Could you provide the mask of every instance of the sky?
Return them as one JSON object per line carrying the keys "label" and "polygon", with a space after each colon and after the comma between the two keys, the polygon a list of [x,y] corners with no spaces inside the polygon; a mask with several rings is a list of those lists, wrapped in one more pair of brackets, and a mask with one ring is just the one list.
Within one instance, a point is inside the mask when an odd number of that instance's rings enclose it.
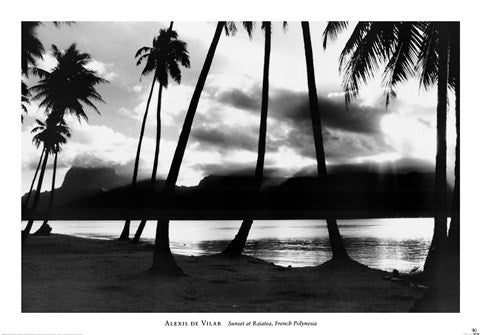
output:
{"label": "sky", "polygon": [[[436,145],[435,132],[436,89],[419,89],[418,81],[412,79],[399,87],[397,98],[386,109],[380,73],[362,89],[359,96],[346,108],[341,84],[342,78],[338,65],[338,57],[349,35],[347,30],[323,51],[322,42],[323,22],[311,22],[310,26],[314,53],[315,71],[327,164],[329,169],[342,165],[373,166],[380,169],[406,169],[414,171],[433,171]],[[140,77],[142,68],[136,66],[134,56],[137,49],[149,45],[159,29],[168,27],[169,22],[78,22],[57,28],[47,22],[37,30],[46,51],[38,66],[47,71],[56,65],[49,48],[53,44],[64,50],[73,43],[93,57],[89,66],[110,82],[97,87],[105,102],[96,104],[101,114],[87,108],[89,122],[66,117],[73,135],[58,157],[57,186],[61,185],[65,174],[71,166],[90,167],[111,166],[122,177],[131,177],[142,118],[152,80],[152,76]],[[222,35],[200,100],[177,184],[182,185],[196,185],[204,176],[215,174],[254,173],[257,154],[263,64],[264,36],[258,23],[251,38],[241,29],[233,36]],[[315,156],[309,111],[305,60],[300,22],[290,22],[285,30],[279,21],[273,24],[265,170],[267,175],[286,177],[315,171]],[[159,159],[158,178],[164,178],[167,174],[189,103],[215,29],[215,22],[174,22],[180,40],[186,41],[192,67],[182,70],[182,81],[179,85],[171,81],[162,98],[162,134]],[[22,193],[28,191],[41,152],[33,146],[31,130],[36,119],[45,120],[44,111],[38,108],[39,101],[31,103],[22,125]],[[150,177],[155,147],[157,92],[155,88],[151,104],[142,150],[140,172],[142,178]],[[453,111],[449,111],[447,143],[454,144]],[[450,144],[448,152],[449,178],[453,175],[454,149]],[[50,188],[51,163],[42,189]],[[38,78],[30,77],[27,82],[34,85]]]}

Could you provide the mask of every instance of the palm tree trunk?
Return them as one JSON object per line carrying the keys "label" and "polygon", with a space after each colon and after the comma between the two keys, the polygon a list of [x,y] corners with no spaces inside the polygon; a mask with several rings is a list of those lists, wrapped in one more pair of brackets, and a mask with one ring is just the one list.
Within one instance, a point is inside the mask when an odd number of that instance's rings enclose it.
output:
{"label": "palm tree trunk", "polygon": [[45,150],[42,150],[42,152],[36,169],[31,185],[25,202],[24,205],[25,209],[28,205],[28,203],[31,196],[38,172],[40,168]]}
{"label": "palm tree trunk", "polygon": [[137,244],[140,240],[142,234],[146,224],[147,220],[141,220],[141,221],[138,227],[134,237],[132,241],[133,244]]}
{"label": "palm tree trunk", "polygon": [[[55,189],[56,171],[57,165],[58,151],[55,153],[54,160],[51,189],[47,211],[50,212],[51,208],[52,208],[53,204]],[[45,233],[44,232],[48,231],[47,235],[50,233],[51,229],[48,225],[48,220],[44,220],[44,221],[41,226],[34,234],[35,235],[42,235]]]}
{"label": "palm tree trunk", "polygon": [[[46,168],[46,166],[48,158],[48,153],[45,151],[44,159],[41,167],[40,174],[33,202],[32,210],[38,209],[37,208],[41,191],[41,189]],[[22,240],[26,240],[30,232],[33,225],[34,220],[30,219],[27,224],[26,227],[22,233]]]}
{"label": "palm tree trunk", "polygon": [[[156,173],[158,162],[159,147],[160,143],[161,125],[160,113],[159,108],[160,110],[161,94],[162,86],[160,83],[159,93],[159,97],[157,107],[157,145],[155,155],[155,160],[152,175],[152,183],[154,183],[156,178]],[[144,228],[146,224],[146,220],[142,220],[139,225],[132,241],[134,244],[138,243],[143,232]],[[122,233],[119,239],[122,240],[128,240],[129,238],[130,220],[126,220]],[[155,76],[150,93],[147,105],[147,110],[152,95],[153,89],[153,85],[155,82]],[[139,149],[137,151],[136,166],[138,170],[138,167]],[[173,30],[173,25],[174,21],[170,21],[169,31]],[[142,131],[141,136],[143,136],[144,125],[146,120],[146,115],[142,125]]]}
{"label": "palm tree trunk", "polygon": [[[254,192],[258,194],[260,191],[263,175],[265,155],[268,111],[269,81],[269,70],[271,47],[271,28],[270,23],[265,25],[264,67],[263,72],[262,97],[261,114],[257,160],[255,174],[255,187]],[[241,255],[244,249],[253,221],[250,217],[249,219],[244,219],[238,232],[235,237],[227,246],[221,254],[230,257],[237,257]]]}
{"label": "palm tree trunk", "polygon": [[[163,194],[165,199],[173,194],[181,165],[188,141],[189,136],[200,97],[210,68],[212,63],[216,48],[218,44],[225,22],[221,21],[217,25],[214,36],[208,51],[207,56],[197,82],[185,119],[179,138],[172,162],[164,187]],[[157,220],[156,235],[154,249],[154,254],[152,268],[154,272],[169,274],[170,273],[178,273],[178,266],[175,261],[169,247],[169,239],[168,235],[169,229],[169,219]],[[161,216],[161,207],[158,212]]]}
{"label": "palm tree trunk", "polygon": [[453,23],[454,34],[453,35],[453,48],[456,48],[454,63],[455,69],[454,67],[456,81],[455,84],[455,120],[456,136],[455,159],[455,166],[454,170],[455,178],[454,184],[451,221],[448,234],[449,254],[454,253],[459,259],[460,251],[460,44],[459,37],[460,33],[459,28],[460,23]]}
{"label": "palm tree trunk", "polygon": [[447,205],[446,188],[446,131],[447,109],[448,71],[448,25],[445,23],[439,23],[439,40],[438,51],[439,55],[438,74],[437,107],[437,147],[435,173],[435,207],[434,228],[433,237],[425,263],[423,275],[426,282],[432,282],[435,278],[445,251],[447,234],[447,218],[446,209]]}
{"label": "palm tree trunk", "polygon": [[[134,166],[132,181],[132,185],[136,184],[137,180],[139,165],[140,156],[143,139],[145,130],[149,107],[153,92],[155,84],[156,78],[156,74],[154,76],[149,94],[144,115],[142,122],[137,149]],[[130,233],[130,226],[131,220],[126,220],[120,236],[118,240],[128,240]]]}
{"label": "palm tree trunk", "polygon": [[[318,178],[323,179],[327,178],[327,173],[325,157],[322,134],[322,128],[316,88],[313,55],[309,26],[309,22],[301,22],[302,27],[304,43],[306,61],[309,96],[310,109],[312,124],[316,154]],[[332,253],[332,258],[336,260],[349,259],[335,218],[327,218],[327,225]]]}
{"label": "palm tree trunk", "polygon": [[159,153],[160,149],[161,129],[161,105],[162,91],[163,87],[161,83],[159,83],[158,100],[157,104],[156,125],[156,145],[152,172],[151,181],[152,185],[154,185],[155,184],[158,166]]}

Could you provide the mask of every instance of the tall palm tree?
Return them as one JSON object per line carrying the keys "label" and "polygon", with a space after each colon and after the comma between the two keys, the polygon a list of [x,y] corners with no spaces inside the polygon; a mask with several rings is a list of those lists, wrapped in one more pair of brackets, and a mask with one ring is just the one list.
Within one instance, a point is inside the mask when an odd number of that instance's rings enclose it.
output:
{"label": "tall palm tree", "polygon": [[[51,209],[53,200],[55,176],[57,157],[58,153],[61,149],[61,146],[67,142],[67,137],[70,137],[70,131],[63,120],[57,121],[53,118],[47,118],[46,122],[44,123],[37,119],[37,126],[32,129],[32,133],[37,133],[34,136],[32,141],[37,148],[42,145],[44,156],[40,172],[40,174],[33,202],[32,208],[36,210],[38,204],[48,159],[48,155],[55,154],[52,183],[52,188],[48,209]],[[31,230],[34,220],[29,220],[23,234],[23,239],[27,238]],[[44,223],[46,226],[46,221]]]}
{"label": "tall palm tree", "polygon": [[[108,81],[98,76],[95,71],[87,69],[86,66],[91,60],[91,56],[78,50],[73,43],[67,50],[61,51],[54,45],[52,45],[52,54],[58,63],[50,72],[38,69],[38,73],[42,78],[39,83],[31,88],[32,92],[36,93],[32,99],[41,101],[39,106],[45,108],[45,111],[48,116],[48,124],[56,126],[61,125],[67,113],[75,116],[79,119],[89,120],[85,111],[85,105],[100,113],[98,109],[92,101],[104,102],[101,96],[96,89],[97,84],[108,83]],[[40,172],[39,180],[32,208],[37,208],[41,185],[42,183],[49,154],[54,153],[55,147],[49,147],[45,149],[45,155]],[[29,220],[23,235],[23,239],[27,238],[33,224],[33,220]]]}
{"label": "tall palm tree", "polygon": [[[55,190],[56,171],[57,169],[58,154],[62,149],[62,145],[67,144],[67,138],[70,138],[71,136],[70,130],[64,120],[60,120],[57,125],[49,125],[49,121],[48,118],[45,124],[37,120],[38,126],[31,131],[34,132],[47,131],[51,132],[52,149],[50,153],[54,155],[54,160],[52,172],[52,178],[50,195],[47,210],[48,213],[53,205]],[[41,227],[33,234],[39,234],[43,231],[48,227],[48,220],[46,219],[43,223]],[[54,128],[50,130],[48,128]]]}
{"label": "tall palm tree", "polygon": [[[168,86],[168,78],[172,77],[177,83],[181,83],[181,73],[179,65],[189,68],[190,65],[188,52],[186,49],[186,43],[177,39],[178,36],[176,32],[172,30],[173,24],[173,20],[168,30],[161,29],[159,36],[154,39],[153,43],[153,47],[142,47],[137,53],[138,60],[137,64],[141,64],[143,60],[146,60],[145,68],[142,74],[145,74],[154,71],[156,79],[159,83],[158,99],[156,119],[157,123],[156,134],[156,145],[151,180],[153,186],[155,184],[157,172],[160,146],[161,126],[160,110],[162,90]],[[146,220],[142,220],[140,223],[132,243],[137,243],[139,240],[146,224]],[[125,240],[126,233],[122,233]],[[127,223],[123,229],[126,230]]]}
{"label": "tall palm tree", "polygon": [[[454,63],[458,61],[458,47],[452,47],[452,35],[451,23],[441,22],[359,22],[355,27],[340,56],[340,66],[344,72],[344,79],[343,83],[348,104],[351,96],[356,96],[361,84],[367,82],[382,62],[387,64],[384,71],[383,80],[387,94],[387,106],[390,96],[395,96],[395,87],[400,83],[404,82],[410,77],[418,75],[422,86],[427,87],[437,83],[437,149],[435,173],[435,208],[434,231],[432,241],[424,268],[424,277],[426,281],[431,281],[437,272],[445,249],[447,237],[446,180],[446,126],[447,92],[449,85],[455,89],[458,113],[459,118],[459,88],[458,71],[448,71],[455,68]],[[328,38],[334,38],[349,25],[345,22],[330,22],[327,26],[324,33],[324,48]]]}
{"label": "tall palm tree", "polygon": [[[309,98],[310,109],[316,154],[318,178],[326,180],[327,173],[324,148],[323,144],[322,129],[315,78],[313,58],[313,53],[310,34],[309,23],[307,22],[301,22],[305,52]],[[350,259],[345,248],[342,238],[339,231],[337,223],[335,218],[327,217],[327,226],[332,253],[332,259],[335,261],[344,261]]]}
{"label": "tall palm tree", "polygon": [[[180,66],[188,68],[190,64],[188,52],[186,48],[186,43],[178,39],[178,35],[173,29],[173,20],[168,30],[161,29],[159,35],[153,39],[152,47],[144,47],[138,50],[136,56],[138,58],[137,65],[141,65],[145,60],[145,67],[141,74],[144,75],[154,72],[154,82],[158,81],[159,85],[156,120],[156,145],[151,180],[153,186],[155,184],[157,172],[160,147],[161,129],[161,101],[163,88],[167,88],[169,77],[178,83],[181,83],[181,73]],[[128,219],[125,223],[120,239],[124,240],[128,239],[130,223]],[[141,145],[139,140],[134,169],[134,179],[136,180],[138,169],[138,164]],[[141,234],[146,223],[146,220],[142,220],[137,231],[134,241],[138,242]],[[146,121],[147,110],[144,117],[140,138],[143,138],[144,124]],[[154,83],[152,86],[152,92]]]}
{"label": "tall palm tree", "polygon": [[[237,27],[235,22],[229,21],[230,22],[225,22],[222,26],[227,36],[231,35],[235,35],[237,31]],[[142,234],[144,229],[147,222],[146,220],[142,220],[139,225],[135,234],[132,240],[132,243],[138,243]],[[250,37],[252,30],[253,26],[252,22],[243,22],[243,25]],[[123,231],[122,230],[123,239],[127,239],[124,237],[128,234],[126,232],[130,224],[131,223],[127,220],[125,223]],[[170,30],[172,27],[173,21],[170,25]],[[220,33],[221,35],[221,30]],[[217,43],[218,45],[218,40]],[[177,174],[178,176],[178,171]]]}
{"label": "tall palm tree", "polygon": [[[271,35],[272,31],[271,22],[263,22],[261,27],[265,34],[264,55],[263,80],[262,87],[262,98],[260,118],[259,140],[258,145],[258,151],[255,174],[254,187],[253,193],[256,194],[260,191],[263,175],[265,154],[267,125],[268,108],[269,82],[269,72],[271,45]],[[229,257],[237,257],[241,255],[245,246],[253,222],[253,218],[247,218],[242,221],[240,228],[235,237],[226,247],[223,251],[222,254]],[[251,23],[246,22],[244,25],[250,37],[252,27]]]}
{"label": "tall palm tree", "polygon": [[[200,97],[205,84],[222,31],[226,26],[225,22],[221,21],[217,23],[214,35],[196,85],[194,91],[179,138],[179,140],[176,148],[162,194],[164,198],[172,196],[174,192],[176,183],[181,165],[188,141],[189,136]],[[153,258],[153,262],[151,272],[167,275],[182,275],[183,272],[176,262],[170,250],[169,237],[169,219],[163,218],[157,221]],[[162,217],[162,211],[160,207],[159,212],[160,217]]]}

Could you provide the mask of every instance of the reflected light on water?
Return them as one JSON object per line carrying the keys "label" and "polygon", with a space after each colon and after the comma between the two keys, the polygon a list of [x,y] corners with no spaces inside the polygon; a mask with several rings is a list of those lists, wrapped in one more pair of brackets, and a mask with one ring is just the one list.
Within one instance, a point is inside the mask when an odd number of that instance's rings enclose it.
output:
{"label": "reflected light on water", "polygon": [[[361,263],[371,267],[391,271],[393,268],[406,273],[414,268],[422,269],[427,253],[433,231],[433,218],[408,218],[406,219],[376,219],[338,220],[339,228],[350,256]],[[272,221],[260,220],[253,223],[244,253],[283,266],[313,266],[318,265],[330,259],[331,253],[325,220],[280,220]],[[171,248],[174,253],[186,255],[199,255],[219,253],[235,235],[241,223],[240,221],[172,221],[170,231]],[[50,221],[54,233],[101,239],[117,238],[123,225],[121,221]],[[156,222],[148,221],[143,236],[144,240],[153,242]],[[135,232],[139,222],[135,220],[131,227],[131,235]],[[35,231],[41,222],[37,222],[31,231]]]}

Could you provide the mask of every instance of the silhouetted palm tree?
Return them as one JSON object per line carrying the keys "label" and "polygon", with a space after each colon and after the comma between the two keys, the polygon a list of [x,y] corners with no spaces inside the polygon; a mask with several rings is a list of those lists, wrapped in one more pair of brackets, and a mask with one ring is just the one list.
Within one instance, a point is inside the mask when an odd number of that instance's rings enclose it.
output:
{"label": "silhouetted palm tree", "polygon": [[[177,147],[176,154],[181,152],[178,150],[183,150],[179,159],[178,156],[174,156],[174,161],[172,161],[172,165],[169,172],[169,177],[171,172],[173,173],[171,179],[174,180],[171,192],[168,189],[165,194],[173,193],[173,192],[178,175],[181,163],[186,145],[188,141],[188,137],[191,127],[191,123],[190,124],[185,138],[180,137]],[[233,35],[237,32],[237,28],[235,22],[219,22],[217,25],[217,29],[215,33],[214,38],[210,47],[209,53],[214,43],[215,44],[214,48],[215,50],[218,43],[217,34],[219,39],[221,35],[221,30],[224,29],[226,35]],[[182,134],[186,134],[183,131],[186,126],[186,122],[193,122],[193,119],[201,92],[203,88],[208,70],[203,79],[202,76],[202,72],[196,87],[197,88],[200,84],[202,88],[199,92],[195,91],[190,105],[193,109],[193,104],[195,104],[194,110],[191,113],[192,121],[189,121],[190,114],[187,114],[183,128],[182,127]],[[138,242],[146,224],[146,220],[142,220],[132,241],[134,243],[138,243]],[[248,34],[251,34],[252,26],[251,22],[244,22],[243,24]],[[207,54],[207,58],[203,67],[207,66],[207,61],[209,60],[209,54]],[[184,145],[185,145],[184,149],[179,149]],[[213,60],[213,53],[210,62]],[[218,28],[220,24],[222,28]],[[208,64],[208,68],[212,65]],[[196,98],[197,102],[193,102]],[[157,224],[157,230],[158,228],[158,222]],[[167,233],[168,235],[168,228]]]}
{"label": "silhouetted palm tree", "polygon": [[[253,193],[256,194],[260,191],[263,175],[266,141],[267,126],[268,106],[269,76],[269,72],[271,45],[271,22],[263,22],[261,27],[265,34],[264,55],[263,81],[262,86],[262,97],[259,134],[258,151],[255,174],[254,187]],[[247,218],[242,221],[240,228],[235,237],[226,247],[223,251],[222,254],[229,257],[237,257],[241,255],[245,246],[253,220],[252,218]],[[250,37],[253,24],[245,21],[244,25]],[[284,28],[286,24],[284,23]]]}
{"label": "silhouetted palm tree", "polygon": [[[53,200],[56,166],[58,152],[61,150],[61,146],[67,142],[67,137],[70,137],[70,131],[63,120],[57,121],[51,118],[47,118],[45,124],[37,119],[37,126],[32,129],[32,133],[36,133],[32,141],[37,148],[42,145],[44,156],[36,191],[33,202],[32,209],[36,209],[38,205],[42,185],[48,159],[49,154],[55,154],[52,182],[52,190],[50,194],[50,199],[48,209],[51,209]],[[29,234],[34,221],[33,220],[29,220],[23,234],[24,240]],[[44,223],[46,226],[46,221]]]}
{"label": "silhouetted palm tree", "polygon": [[[21,60],[22,74],[28,77],[30,73],[37,74],[37,59],[43,59],[44,47],[37,35],[37,28],[44,23],[37,21],[21,21]],[[29,94],[28,88],[22,78],[22,111],[27,114],[27,109],[26,104],[28,104],[30,95]],[[53,24],[57,27],[62,23],[54,20]],[[64,22],[67,24],[71,24],[73,22]],[[23,114],[22,116],[22,122],[23,120]]]}
{"label": "silhouetted palm tree", "polygon": [[[67,143],[67,138],[70,138],[71,135],[70,130],[63,119],[58,124],[53,126],[51,138],[53,142],[53,148],[50,154],[54,154],[54,160],[52,172],[52,177],[51,190],[48,204],[47,211],[50,211],[52,207],[54,198],[55,188],[56,173],[57,167],[58,154],[62,149],[62,145]],[[49,131],[47,127],[52,128],[47,119],[46,124],[42,124],[37,120],[39,126],[33,129],[32,132]],[[43,231],[47,226],[48,220],[44,220],[43,224],[35,234]]]}
{"label": "silhouetted palm tree", "polygon": [[[47,115],[48,124],[55,126],[61,126],[66,113],[72,114],[78,118],[88,120],[85,110],[85,105],[100,113],[93,101],[104,102],[100,95],[96,90],[96,85],[109,82],[98,76],[95,71],[87,69],[86,66],[91,60],[91,56],[78,50],[73,43],[67,50],[61,51],[54,45],[52,45],[52,53],[58,63],[50,72],[38,69],[41,79],[38,84],[32,87],[31,91],[36,93],[32,99],[41,101],[39,106],[44,108]],[[49,153],[54,153],[54,148],[52,147],[45,151],[45,155],[40,172],[39,181],[32,208],[37,209],[38,201],[41,186]],[[29,220],[23,236],[25,239],[30,232],[33,221]]]}
{"label": "silhouetted palm tree", "polygon": [[[313,52],[311,42],[310,31],[308,22],[301,22],[305,52],[307,74],[309,97],[310,108],[316,156],[318,177],[321,179],[325,179],[327,177],[327,173],[324,148],[323,144],[322,129],[315,78],[313,58]],[[338,226],[335,218],[327,217],[327,226],[332,253],[332,259],[336,261],[350,260],[346,250],[341,236],[339,232]]]}
{"label": "silhouetted palm tree", "polygon": [[44,46],[38,38],[37,35],[37,28],[43,23],[36,21],[22,21],[21,26],[21,54],[21,59],[22,73],[28,76],[28,69],[33,66],[36,66],[37,59],[43,59]]}
{"label": "silhouetted palm tree", "polygon": [[[395,86],[418,74],[422,86],[427,87],[437,83],[437,149],[435,175],[435,221],[432,241],[424,268],[424,276],[428,282],[432,280],[438,270],[439,264],[446,247],[447,233],[446,167],[446,125],[447,95],[448,85],[455,88],[458,83],[459,71],[449,71],[458,60],[458,48],[451,48],[452,34],[451,23],[441,22],[359,22],[355,27],[340,56],[340,66],[344,72],[343,86],[346,93],[347,104],[352,96],[356,96],[361,84],[366,82],[374,73],[382,62],[387,64],[384,71],[383,83],[386,89],[388,105],[390,96],[395,96]],[[346,22],[330,22],[324,32],[324,48],[329,37],[334,37],[348,26]],[[457,105],[459,114],[459,91],[455,90]]]}
{"label": "silhouetted palm tree", "polygon": [[64,51],[59,50],[55,45],[52,45],[52,54],[58,63],[50,72],[39,69],[39,73],[42,77],[38,84],[29,89],[35,94],[31,100],[41,100],[39,107],[45,109],[47,114],[52,118],[52,122],[62,120],[65,114],[70,114],[76,116],[79,120],[83,119],[88,121],[88,117],[85,111],[85,107],[89,107],[101,114],[93,102],[104,102],[101,96],[96,89],[97,84],[109,83],[108,81],[102,78],[93,70],[88,69],[86,66],[92,59],[88,53],[83,53],[76,48],[76,44],[72,44]]}
{"label": "silhouetted palm tree", "polygon": [[[145,67],[141,74],[144,75],[154,72],[154,82],[158,81],[159,85],[156,120],[157,120],[156,137],[156,146],[151,181],[153,185],[156,180],[160,147],[161,133],[161,105],[162,89],[168,87],[168,80],[170,76],[176,83],[181,83],[181,74],[180,65],[188,68],[190,64],[188,52],[186,48],[186,43],[178,39],[178,34],[172,28],[174,23],[171,22],[169,29],[161,29],[159,35],[153,39],[152,47],[144,47],[138,50],[136,54],[138,58],[137,65],[141,65],[145,60]],[[138,171],[138,165],[141,146],[141,139],[139,142],[134,169],[134,180],[131,184],[135,184]],[[128,239],[130,223],[128,219],[125,223],[120,239],[124,240]],[[134,242],[138,242],[147,220],[142,220],[135,235]],[[143,135],[149,103],[153,89],[153,84],[147,104],[147,109],[145,113],[141,131],[140,138],[143,138]]]}
{"label": "silhouetted palm tree", "polygon": [[[196,85],[194,91],[179,138],[178,142],[164,187],[162,196],[165,198],[170,197],[174,192],[176,183],[183,158],[196,111],[205,82],[223,29],[225,29],[225,22],[221,21],[217,23],[214,35]],[[157,221],[153,258],[152,272],[167,275],[182,275],[183,271],[178,266],[170,250],[169,237],[169,219],[164,218]],[[162,217],[162,210],[160,207],[159,212],[160,217]]]}

